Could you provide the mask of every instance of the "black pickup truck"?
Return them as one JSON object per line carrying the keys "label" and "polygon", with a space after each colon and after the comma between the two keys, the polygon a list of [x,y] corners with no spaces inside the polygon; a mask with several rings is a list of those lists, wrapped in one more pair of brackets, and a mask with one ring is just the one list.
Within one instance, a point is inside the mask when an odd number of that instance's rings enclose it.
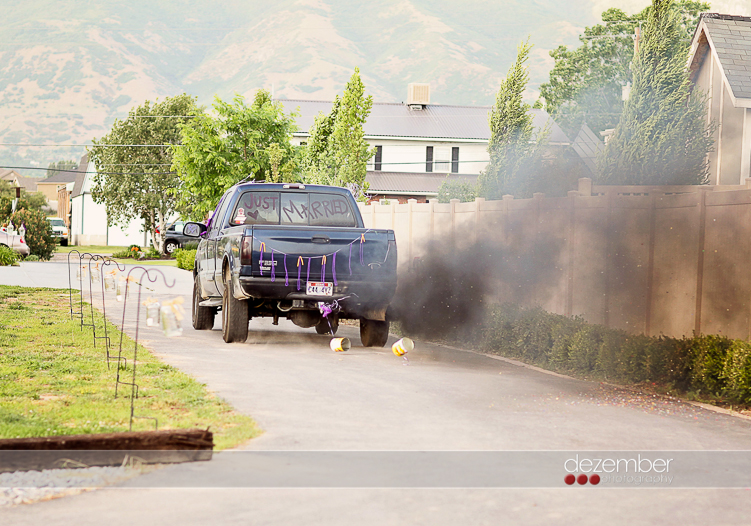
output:
{"label": "black pickup truck", "polygon": [[249,321],[254,317],[273,317],[275,325],[280,317],[287,318],[300,327],[315,327],[318,334],[335,334],[341,319],[357,319],[360,323],[360,336],[364,346],[385,346],[389,328],[386,312],[397,286],[397,253],[394,232],[390,230],[365,229],[355,199],[346,188],[296,184],[250,183],[236,184],[224,194],[207,225],[192,222],[185,225],[183,234],[201,239],[195,260],[192,320],[194,329],[211,330],[217,310],[221,311],[224,342],[241,342],[247,340]]}

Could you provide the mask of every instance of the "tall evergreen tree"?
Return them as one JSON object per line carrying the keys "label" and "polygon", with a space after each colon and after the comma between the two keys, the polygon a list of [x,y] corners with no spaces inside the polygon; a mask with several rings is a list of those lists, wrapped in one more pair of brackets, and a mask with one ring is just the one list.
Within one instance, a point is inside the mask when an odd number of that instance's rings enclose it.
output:
{"label": "tall evergreen tree", "polygon": [[310,139],[307,146],[303,164],[305,182],[349,187],[356,197],[362,198],[363,194],[368,188],[365,182],[367,161],[375,155],[375,148],[370,148],[364,138],[363,126],[366,121],[372,107],[372,95],[365,96],[365,88],[360,76],[359,68],[356,68],[347,85],[341,98],[337,96],[332,107],[332,111],[327,115],[319,114],[310,130]]}
{"label": "tall evergreen tree", "polygon": [[530,112],[531,106],[523,102],[523,94],[529,78],[527,62],[532,45],[528,41],[519,44],[517,58],[502,82],[496,96],[496,101],[491,111],[489,120],[490,128],[490,137],[488,147],[490,161],[487,167],[478,178],[478,194],[489,199],[499,199],[505,193],[520,193],[530,173],[530,168],[539,157],[539,146],[544,132],[535,141],[535,132]]}
{"label": "tall evergreen tree", "polygon": [[689,46],[682,37],[678,13],[672,8],[673,0],[653,0],[643,30],[643,38],[632,65],[633,85],[622,115],[600,161],[600,182],[607,184],[657,185],[706,183],[708,178],[707,153],[712,149],[711,125],[707,123],[704,95],[692,90],[686,63]]}

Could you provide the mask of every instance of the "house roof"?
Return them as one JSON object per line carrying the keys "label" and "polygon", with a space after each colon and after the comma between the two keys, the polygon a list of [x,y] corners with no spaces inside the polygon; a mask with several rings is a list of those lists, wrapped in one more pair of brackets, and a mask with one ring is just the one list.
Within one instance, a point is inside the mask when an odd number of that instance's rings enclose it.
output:
{"label": "house roof", "polygon": [[596,161],[598,156],[604,149],[605,145],[587,125],[583,124],[572,145],[572,147],[582,160],[593,175],[597,173]]}
{"label": "house roof", "polygon": [[713,13],[702,13],[699,23],[695,32],[688,63],[691,71],[695,75],[708,53],[712,52],[718,61],[723,79],[733,99],[733,104],[737,107],[751,107],[751,17],[728,15]]}
{"label": "house roof", "polygon": [[75,181],[78,174],[78,170],[74,170],[70,171],[58,171],[49,177],[43,180],[39,181],[40,184],[50,183],[61,184],[66,184]]}
{"label": "house roof", "polygon": [[25,177],[20,174],[14,170],[10,169],[0,169],[0,180],[4,180],[12,182],[17,180],[20,185],[23,188],[28,192],[37,192],[37,182],[33,178]]}
{"label": "house roof", "polygon": [[88,156],[88,152],[82,156],[80,161],[79,166],[75,180],[73,189],[71,194],[71,198],[81,195],[83,186],[88,168],[89,161]]}
{"label": "house roof", "polygon": [[[366,137],[371,138],[382,137],[431,139],[488,141],[490,136],[488,118],[491,107],[479,106],[425,105],[423,110],[410,110],[408,105],[400,103],[374,103],[370,114],[363,127]],[[307,135],[318,113],[330,113],[332,103],[324,101],[311,101],[291,99],[279,99],[286,111],[293,111],[300,114],[296,119],[299,130],[298,135]],[[550,129],[549,142],[555,144],[569,144],[570,140],[563,131],[543,109],[531,109],[535,128],[542,129],[549,123]]]}
{"label": "house roof", "polygon": [[376,194],[417,195],[437,195],[440,186],[445,180],[466,182],[472,184],[476,183],[478,175],[466,174],[456,174],[432,173],[389,172],[377,171],[367,171],[366,180],[370,185],[368,192]]}

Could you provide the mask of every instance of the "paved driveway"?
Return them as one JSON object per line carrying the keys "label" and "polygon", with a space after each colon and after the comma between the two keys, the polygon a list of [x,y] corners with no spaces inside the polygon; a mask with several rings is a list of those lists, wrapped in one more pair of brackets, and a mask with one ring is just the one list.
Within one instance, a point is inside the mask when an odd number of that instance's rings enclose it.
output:
{"label": "paved driveway", "polygon": [[[253,416],[266,433],[240,448],[252,451],[387,451],[662,450],[751,450],[751,422],[674,401],[638,395],[594,383],[547,374],[482,355],[418,342],[407,364],[387,349],[362,349],[355,327],[340,326],[340,335],[352,338],[354,349],[344,354],[329,351],[327,338],[283,320],[275,327],[270,320],[252,320],[249,340],[243,344],[223,344],[218,317],[213,331],[194,331],[187,325],[183,337],[170,339],[151,327],[142,329],[141,339],[167,362],[198,378],[239,410]],[[66,523],[87,524],[175,523],[202,524],[208,522],[262,524],[500,524],[512,521],[528,524],[577,523],[734,524],[747,523],[751,492],[741,489],[569,488],[515,488],[397,489],[399,481],[388,480],[379,488],[348,487],[340,481],[342,488],[249,488],[243,479],[245,457],[218,454],[213,462],[168,467],[130,482],[131,489],[115,488],[1,511],[14,524]],[[27,262],[18,268],[0,270],[0,283],[34,286],[67,286],[64,264]],[[184,295],[188,306],[192,283],[190,273],[172,268],[160,269],[177,283],[173,293],[158,285],[152,294],[163,296]],[[288,467],[289,460],[281,457],[265,467],[273,474]],[[108,312],[119,322],[118,304],[108,298]],[[132,331],[133,315],[127,314],[126,330]]]}

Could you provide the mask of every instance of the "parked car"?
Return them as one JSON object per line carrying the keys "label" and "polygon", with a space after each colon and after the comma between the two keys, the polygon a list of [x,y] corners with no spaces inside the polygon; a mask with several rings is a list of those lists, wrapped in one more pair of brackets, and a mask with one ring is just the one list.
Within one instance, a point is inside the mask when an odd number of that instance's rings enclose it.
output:
{"label": "parked car", "polygon": [[[197,240],[183,234],[183,229],[186,221],[177,220],[167,225],[165,232],[164,245],[164,252],[167,254],[171,254],[178,248],[182,248],[186,244],[192,242],[196,242]],[[159,230],[157,226],[157,234]]]}
{"label": "parked car", "polygon": [[9,247],[24,257],[28,256],[30,253],[30,249],[23,238],[15,231],[10,231],[5,226],[0,229],[0,246],[5,246]]}
{"label": "parked car", "polygon": [[287,318],[300,327],[314,327],[319,334],[335,334],[341,319],[359,319],[361,340],[364,346],[385,346],[390,332],[386,313],[397,286],[397,253],[394,230],[366,229],[353,195],[345,188],[312,185],[267,183],[241,183],[229,189],[222,198],[208,226],[190,221],[184,225],[186,234],[200,240],[195,261],[192,319],[195,330],[211,330],[217,310],[222,312],[223,337],[226,342],[241,342],[247,339],[250,318],[258,317]]}
{"label": "parked car", "polygon": [[48,217],[47,219],[50,224],[52,228],[53,233],[53,237],[59,238],[60,246],[67,246],[69,237],[69,231],[62,218],[52,217]]}

